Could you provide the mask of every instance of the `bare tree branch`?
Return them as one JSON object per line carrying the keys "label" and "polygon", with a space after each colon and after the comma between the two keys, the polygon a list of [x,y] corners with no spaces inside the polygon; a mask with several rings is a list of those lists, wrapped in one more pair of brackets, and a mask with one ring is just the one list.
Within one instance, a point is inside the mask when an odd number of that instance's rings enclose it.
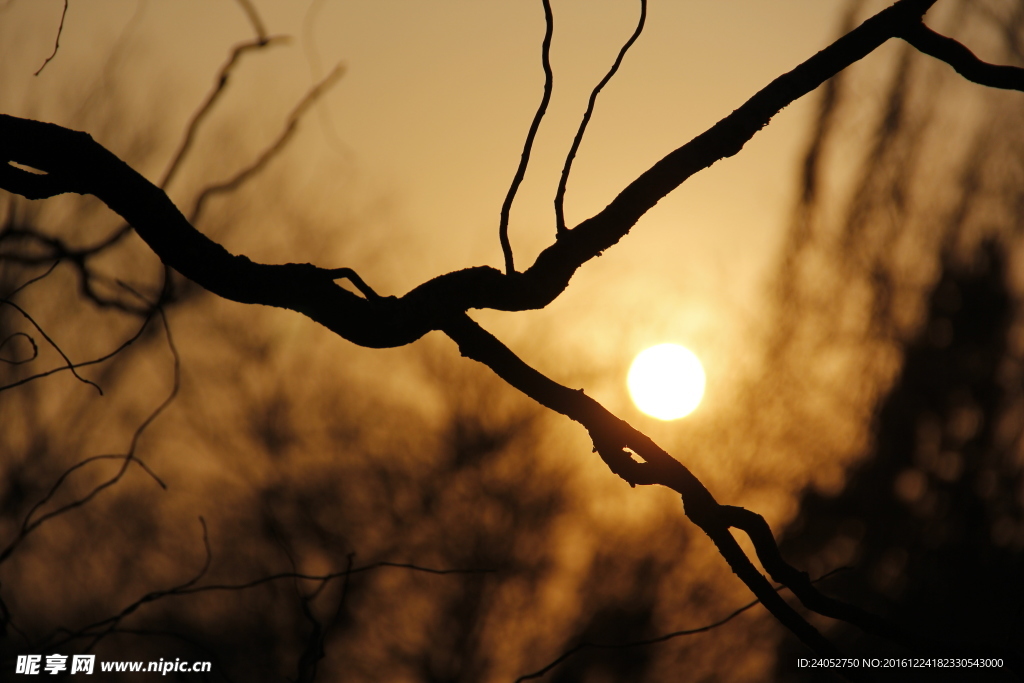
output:
{"label": "bare tree branch", "polygon": [[517,169],[501,209],[499,228],[499,237],[504,257],[506,276],[515,273],[513,254],[508,234],[508,227],[511,208],[519,187],[525,176],[532,150],[533,144],[551,97],[553,86],[553,73],[550,62],[550,50],[553,31],[553,14],[549,0],[542,0],[546,27],[542,45],[542,62],[545,78],[543,95],[528,132]]}
{"label": "bare tree branch", "polygon": [[[203,565],[193,577],[185,582],[167,591],[156,591],[145,596],[123,610],[117,615],[102,623],[104,628],[96,634],[86,647],[83,652],[91,652],[100,641],[111,633],[120,623],[124,619],[144,604],[169,594],[190,588],[206,575],[212,563],[212,550],[209,540],[208,528],[205,519],[200,515],[199,520],[202,527],[202,537],[205,554]],[[90,631],[100,624],[95,624],[91,627],[86,627],[82,632]]]}
{"label": "bare tree branch", "polygon": [[[581,423],[589,432],[596,450],[612,471],[631,484],[661,484],[681,493],[687,516],[709,536],[731,568],[775,617],[821,656],[837,656],[837,649],[780,597],[731,536],[730,526],[746,530],[767,569],[800,596],[809,608],[900,640],[900,633],[820,595],[805,576],[775,557],[779,550],[762,517],[744,510],[720,505],[694,474],[649,439],[580,391],[564,387],[531,368],[465,315],[469,308],[521,310],[544,307],[564,290],[576,269],[619,241],[645,212],[694,173],[736,153],[781,110],[894,37],[910,32],[936,0],[902,0],[871,18],[787,74],[780,76],[722,121],[668,155],[631,183],[602,212],[565,232],[524,273],[515,273],[507,238],[507,214],[519,182],[515,180],[503,208],[503,246],[506,256],[506,274],[481,266],[439,276],[399,298],[378,296],[367,286],[362,298],[333,283],[340,276],[358,283],[350,269],[327,270],[308,264],[261,265],[231,253],[196,230],[161,191],[85,134],[42,123],[0,116],[0,158],[10,163],[0,167],[0,186],[33,199],[66,192],[93,193],[129,222],[166,264],[219,296],[243,303],[258,303],[296,310],[359,345],[374,347],[407,344],[431,330],[442,330],[457,343],[462,354],[485,364],[508,383],[545,406]],[[290,135],[312,92],[293,114],[283,135],[256,163],[225,184],[208,189],[198,199],[192,222],[210,193],[229,190],[263,167]],[[543,104],[531,128],[517,178],[524,174],[532,141],[550,94],[550,71]],[[545,64],[552,24],[548,0],[544,0],[548,29],[545,40]],[[863,671],[848,671],[851,677],[867,676]],[[42,171],[36,174],[11,163]]]}
{"label": "bare tree branch", "polygon": [[34,74],[34,76],[38,76],[47,65],[56,55],[59,48],[59,41],[62,34],[65,19],[69,4],[68,0],[64,0],[64,4],[58,29],[55,39],[54,46],[52,52]]}
{"label": "bare tree branch", "polygon": [[265,27],[258,13],[250,0],[236,0],[242,8],[253,27],[258,39],[264,43],[268,40]]}
{"label": "bare tree branch", "polygon": [[[457,344],[462,355],[482,363],[511,385],[548,408],[579,422],[589,431],[595,449],[613,472],[634,486],[659,484],[672,489],[682,496],[686,515],[709,536],[734,572],[775,617],[811,648],[824,656],[840,656],[835,647],[816,629],[775,593],[767,579],[757,570],[730,533],[721,512],[722,507],[708,490],[686,467],[663,450],[651,439],[611,413],[581,390],[576,391],[560,385],[526,364],[499,341],[470,319],[465,313],[447,323],[443,330]],[[630,454],[637,454],[645,462],[637,462]]]}
{"label": "bare tree branch", "polygon": [[647,0],[640,0],[640,16],[635,30],[620,50],[611,68],[591,93],[586,110],[563,166],[554,202],[556,217],[556,234],[560,237],[567,229],[564,216],[564,197],[571,167],[593,113],[598,95],[617,72],[627,52],[640,36],[645,24],[647,9]]}
{"label": "bare tree branch", "polygon": [[83,383],[94,387],[100,395],[103,395],[103,390],[99,385],[92,381],[81,376],[77,371],[77,367],[57,344],[45,331],[30,314],[18,305],[6,298],[0,299],[0,304],[5,304],[13,308],[32,324],[39,333],[47,342],[65,361],[65,369],[70,370],[74,377]]}
{"label": "bare tree branch", "polygon": [[[180,356],[177,349],[165,314],[162,308],[158,308],[163,324],[168,346],[173,358],[173,383],[171,393],[146,417],[133,434],[126,454],[94,456],[74,465],[62,474],[46,496],[31,509],[23,522],[19,532],[0,553],[0,564],[7,559],[26,537],[47,521],[85,505],[104,490],[114,485],[122,479],[129,466],[134,462],[144,469],[163,489],[167,488],[166,484],[142,461],[135,454],[140,439],[144,432],[166,409],[177,396],[180,389]],[[71,473],[92,462],[107,459],[119,459],[123,461],[121,466],[114,476],[98,485],[85,495],[61,506],[33,520],[34,513],[52,497]]]}
{"label": "bare tree branch", "polygon": [[17,360],[10,358],[4,358],[0,357],[0,362],[15,366],[30,362],[38,357],[38,347],[33,337],[23,332],[16,332],[0,341],[0,350],[15,338],[25,338],[32,347],[32,353],[30,357]]}
{"label": "bare tree branch", "polygon": [[231,254],[196,230],[161,191],[86,135],[55,126],[0,115],[0,157],[49,172],[42,176],[8,166],[0,166],[0,187],[35,199],[66,192],[94,193],[130,223],[166,264],[219,296],[243,303],[260,303],[299,311],[353,342],[370,348],[404,345],[437,328],[449,316],[475,307],[511,311],[543,308],[564,290],[573,274],[582,265],[616,243],[649,208],[694,173],[738,152],[777,112],[899,33],[908,22],[917,22],[935,0],[902,0],[864,23],[787,74],[779,77],[725,119],[660,161],[625,188],[605,210],[571,230],[544,251],[526,272],[504,275],[489,267],[470,268],[435,277],[400,298],[363,299],[332,283],[328,272],[307,264],[264,265]]}
{"label": "bare tree branch", "polygon": [[58,632],[64,634],[63,639],[55,640],[53,633],[41,642],[33,644],[33,650],[48,647],[56,648],[70,641],[85,638],[93,638],[86,651],[91,650],[103,638],[119,630],[119,624],[127,617],[146,605],[168,597],[181,596],[220,591],[240,591],[283,580],[308,580],[324,584],[332,582],[340,578],[347,582],[351,576],[384,568],[396,568],[436,575],[456,575],[494,573],[495,569],[440,569],[409,563],[381,561],[358,567],[347,566],[345,570],[319,575],[314,575],[297,572],[284,572],[266,576],[243,583],[195,585],[206,573],[212,561],[212,551],[209,543],[205,521],[201,517],[206,558],[200,571],[188,581],[168,589],[153,591],[132,602],[116,614],[73,631],[62,629]]}
{"label": "bare tree branch", "polygon": [[284,44],[289,40],[286,36],[278,36],[266,37],[261,34],[257,39],[239,44],[234,47],[228,59],[220,69],[215,80],[215,85],[190,120],[181,143],[161,181],[160,187],[166,189],[175,176],[192,145],[199,127],[225,90],[233,69],[245,54],[273,45]]}
{"label": "bare tree branch", "polygon": [[990,64],[978,58],[966,46],[955,40],[934,31],[920,21],[907,26],[899,36],[921,52],[947,63],[966,79],[982,85],[995,88],[1015,90],[1024,92],[1024,70],[1018,67]]}
{"label": "bare tree branch", "polygon": [[[149,323],[155,310],[150,315],[146,317],[136,332],[112,351],[92,360],[74,364],[75,369],[97,364],[113,358],[134,343],[142,335]],[[0,386],[0,392],[26,384],[37,379],[55,374],[65,370],[71,369],[69,366],[65,365],[42,372],[6,385]]]}
{"label": "bare tree branch", "polygon": [[[760,603],[758,598],[742,606],[720,619],[700,627],[675,631],[651,638],[640,640],[617,643],[599,643],[584,641],[565,651],[558,657],[540,669],[528,674],[523,675],[516,679],[515,683],[540,678],[562,663],[581,651],[588,649],[597,649],[614,650],[648,646],[665,642],[682,636],[693,635],[710,631],[727,623]],[[829,572],[811,582],[818,583],[840,572],[849,570],[849,567],[840,567]],[[773,589],[777,592],[787,589],[786,585],[778,585]]]}
{"label": "bare tree branch", "polygon": [[344,65],[338,64],[331,72],[308,92],[288,116],[285,127],[274,142],[266,148],[251,165],[241,170],[228,180],[207,187],[196,198],[189,222],[194,224],[198,221],[207,200],[213,196],[233,191],[265,168],[269,162],[281,152],[295,133],[302,118],[311,106],[340,79],[345,70]]}

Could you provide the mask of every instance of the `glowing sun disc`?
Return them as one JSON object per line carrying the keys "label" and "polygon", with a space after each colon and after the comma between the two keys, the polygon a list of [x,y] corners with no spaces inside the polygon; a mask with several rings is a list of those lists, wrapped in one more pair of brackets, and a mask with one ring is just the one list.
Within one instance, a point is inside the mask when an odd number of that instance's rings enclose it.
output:
{"label": "glowing sun disc", "polygon": [[627,377],[627,386],[631,397],[638,409],[651,416],[665,421],[678,419],[691,413],[701,401],[705,390],[706,378],[704,370],[697,356],[684,347],[674,344],[660,344],[640,352],[633,361]]}

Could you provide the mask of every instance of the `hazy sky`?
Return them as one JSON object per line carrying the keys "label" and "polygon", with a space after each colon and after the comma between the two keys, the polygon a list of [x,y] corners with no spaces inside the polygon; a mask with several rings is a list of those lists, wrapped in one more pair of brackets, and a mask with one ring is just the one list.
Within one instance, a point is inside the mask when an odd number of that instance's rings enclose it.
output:
{"label": "hazy sky", "polygon": [[[269,33],[293,36],[293,42],[253,58],[240,69],[224,107],[259,120],[266,140],[311,83],[340,60],[347,74],[304,124],[298,145],[312,169],[321,157],[352,171],[335,177],[314,173],[307,182],[349,184],[384,200],[391,225],[402,225],[402,238],[388,244],[389,281],[399,293],[438,273],[481,263],[499,266],[498,214],[541,92],[540,44],[544,28],[540,1],[398,0],[297,2],[254,0]],[[786,110],[736,157],[698,175],[650,212],[624,241],[578,273],[568,293],[547,311],[527,314],[483,314],[478,316],[507,338],[542,330],[570,346],[606,345],[629,353],[653,342],[677,341],[690,345],[709,363],[709,395],[713,395],[715,369],[733,363],[785,223],[795,170],[813,98]],[[565,209],[570,226],[598,211],[636,175],[734,109],[765,84],[828,44],[836,32],[843,0],[651,0],[646,30],[601,98],[570,180]],[[63,3],[59,0],[11,0],[0,13],[4,111],[74,125],[74,111],[89,88],[68,83],[101,82],[105,60],[118,49],[141,80],[136,96],[181,125],[201,100],[232,45],[253,33],[238,4],[229,0],[98,0],[70,5],[58,54],[38,78],[32,75],[51,50]],[[533,163],[512,214],[511,237],[518,267],[525,268],[554,235],[552,201],[561,165],[591,90],[634,27],[640,5],[635,0],[554,0],[554,100],[537,140]],[[376,263],[348,263],[374,282]]]}

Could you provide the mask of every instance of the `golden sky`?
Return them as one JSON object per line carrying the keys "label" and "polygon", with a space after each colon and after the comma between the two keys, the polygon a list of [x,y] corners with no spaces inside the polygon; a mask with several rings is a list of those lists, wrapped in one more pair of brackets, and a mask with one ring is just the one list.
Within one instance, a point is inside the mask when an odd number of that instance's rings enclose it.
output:
{"label": "golden sky", "polygon": [[[300,182],[338,188],[339,203],[355,195],[386,206],[387,219],[368,227],[381,245],[374,261],[319,265],[349,265],[390,293],[401,293],[437,273],[482,263],[499,266],[498,215],[541,93],[540,44],[544,29],[541,2],[415,2],[404,0],[293,2],[255,1],[268,33],[292,36],[292,42],[253,57],[243,64],[198,146],[235,130],[227,122],[240,118],[253,121],[248,144],[253,151],[273,137],[283,118],[315,80],[341,61],[347,73],[304,123],[290,159],[310,169]],[[793,178],[813,100],[807,98],[784,112],[739,154],[694,177],[648,214],[621,244],[581,270],[564,296],[545,311],[525,314],[478,313],[479,318],[510,342],[537,334],[559,340],[564,353],[587,360],[591,355],[623,370],[634,352],[655,342],[674,341],[690,345],[709,367],[709,401],[727,368],[735,366],[787,217]],[[570,178],[565,208],[570,226],[595,213],[641,171],[721,118],[774,78],[828,44],[836,33],[842,0],[686,0],[653,0],[644,33],[601,98]],[[159,111],[179,131],[204,96],[231,46],[254,33],[237,2],[114,0],[70,4],[57,56],[37,78],[32,75],[51,51],[63,4],[60,0],[13,1],[0,14],[5,48],[3,110],[76,126],[75,113],[113,72],[131,86],[141,111]],[[553,101],[535,144],[532,164],[512,213],[510,235],[521,269],[554,237],[552,201],[562,163],[590,92],[634,27],[640,3],[627,0],[555,0],[552,58],[555,77]],[[547,372],[544,358],[529,358]],[[116,69],[104,69],[119,54]]]}

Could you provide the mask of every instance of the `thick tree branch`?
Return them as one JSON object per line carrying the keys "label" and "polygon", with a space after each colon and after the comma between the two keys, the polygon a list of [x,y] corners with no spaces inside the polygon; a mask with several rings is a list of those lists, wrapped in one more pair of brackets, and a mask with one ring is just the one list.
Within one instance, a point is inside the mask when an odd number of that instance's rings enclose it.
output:
{"label": "thick tree branch", "polygon": [[990,64],[978,58],[965,46],[952,38],[939,34],[920,22],[908,24],[899,36],[919,51],[947,63],[966,79],[985,86],[1002,89],[1010,89],[1024,92],[1024,70],[1018,67]]}
{"label": "thick tree branch", "polygon": [[0,157],[48,173],[39,176],[7,165],[8,173],[0,172],[0,187],[35,199],[66,192],[93,193],[126,219],[166,264],[219,296],[243,303],[256,303],[298,310],[352,342],[369,347],[397,346],[412,342],[454,314],[476,307],[511,311],[543,308],[558,296],[581,265],[615,244],[647,210],[691,175],[736,152],[778,112],[919,19],[935,0],[902,0],[867,21],[790,72],[776,79],[732,114],[684,146],[671,153],[630,184],[606,209],[568,232],[546,249],[526,272],[505,275],[490,267],[471,268],[442,275],[416,288],[401,298],[383,297],[369,302],[333,284],[328,272],[307,264],[263,265],[232,254],[197,231],[162,192],[88,136],[52,125],[0,116]]}
{"label": "thick tree branch", "polygon": [[[672,489],[682,496],[686,515],[710,537],[733,571],[776,618],[821,656],[841,656],[837,649],[779,596],[768,581],[754,566],[733,537],[723,514],[723,507],[691,472],[648,437],[617,417],[581,390],[573,390],[556,383],[528,365],[465,314],[460,314],[447,322],[442,330],[456,342],[462,354],[489,367],[504,380],[543,405],[582,424],[590,434],[596,450],[613,471],[631,484],[662,485]],[[630,451],[645,461],[635,462]]]}
{"label": "thick tree branch", "polygon": [[[624,189],[602,212],[561,235],[524,273],[501,272],[484,266],[441,275],[399,298],[377,296],[351,269],[325,269],[307,264],[261,265],[229,252],[194,228],[162,191],[86,135],[52,125],[0,115],[0,163],[0,187],[34,199],[67,192],[94,194],[130,223],[166,264],[215,294],[234,301],[275,306],[298,311],[357,344],[374,348],[407,344],[433,329],[450,335],[464,355],[487,365],[507,382],[545,406],[586,426],[598,453],[615,473],[631,484],[665,485],[682,495],[686,514],[710,537],[735,573],[779,620],[819,654],[835,657],[836,649],[780,597],[743,552],[729,530],[734,526],[749,533],[767,570],[795,591],[811,609],[878,630],[877,625],[816,592],[805,576],[784,563],[764,519],[742,509],[723,507],[691,472],[652,441],[580,391],[571,390],[538,373],[471,320],[465,311],[474,308],[517,310],[543,308],[563,291],[577,268],[618,242],[645,212],[694,173],[736,153],[782,109],[895,36],[914,35],[923,15],[936,0],[900,0],[787,74],[779,77],[722,121],[662,159]],[[366,298],[362,298],[333,283],[340,276],[354,281]],[[11,163],[42,171],[35,174]]]}

